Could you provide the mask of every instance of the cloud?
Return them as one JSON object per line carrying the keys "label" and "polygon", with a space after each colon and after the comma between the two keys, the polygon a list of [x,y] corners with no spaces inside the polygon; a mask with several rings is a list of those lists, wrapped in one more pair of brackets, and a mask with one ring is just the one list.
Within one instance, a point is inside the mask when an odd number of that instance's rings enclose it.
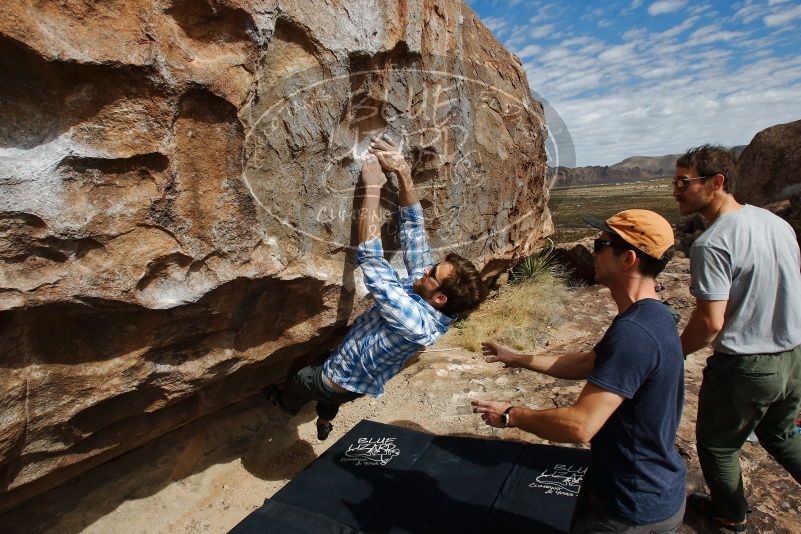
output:
{"label": "cloud", "polygon": [[715,12],[710,4],[700,4],[702,5],[697,5],[689,7],[688,11],[692,15],[697,15],[709,11]]}
{"label": "cloud", "polygon": [[752,22],[761,18],[764,14],[764,7],[760,5],[755,4],[749,1],[734,14],[741,18],[743,22],[748,23]]}
{"label": "cloud", "polygon": [[[582,46],[576,38],[562,41],[548,58],[539,57],[525,65],[532,87],[545,96],[567,125],[576,148],[577,165],[612,164],[632,155],[658,155],[682,151],[689,147],[708,142],[718,142],[725,145],[747,144],[756,132],[768,126],[801,118],[801,114],[792,112],[801,96],[801,58],[774,57],[769,53],[754,54],[747,63],[733,70],[729,63],[736,52],[729,47],[717,49],[714,44],[694,45],[687,40],[679,41],[674,30],[655,40],[651,37],[615,46],[606,45],[598,55],[582,53],[583,48],[599,45],[597,38]],[[761,40],[739,35],[729,39],[742,41],[741,46]],[[687,129],[688,117],[692,117],[693,128]],[[719,28],[712,28],[713,33],[723,33]]]}
{"label": "cloud", "polygon": [[501,35],[508,26],[508,22],[502,18],[496,17],[487,17],[482,20],[483,24],[495,35]]}
{"label": "cloud", "polygon": [[541,61],[547,62],[555,60],[560,60],[569,57],[571,53],[570,49],[566,47],[562,48],[552,48],[541,57]]}
{"label": "cloud", "polygon": [[668,38],[677,36],[683,33],[692,27],[698,20],[698,16],[694,16],[684,20],[681,23],[662,32],[657,35],[658,38]]}
{"label": "cloud", "polygon": [[[790,111],[797,108],[796,102],[801,98],[801,59],[795,59],[788,64],[776,58],[766,58],[728,73],[720,71],[674,77],[673,82],[651,87],[646,91],[637,87],[593,97],[549,101],[567,125],[576,148],[577,165],[612,164],[632,155],[660,155],[679,152],[707,142],[715,142],[730,146],[748,143],[755,133],[767,127],[801,118],[801,113]],[[764,86],[763,82],[772,71],[780,77]],[[788,71],[778,74],[782,68]]]}
{"label": "cloud", "polygon": [[555,108],[567,125],[575,146],[578,167],[590,164],[605,165],[613,164],[633,155],[660,155],[682,152],[688,148],[710,142],[731,146],[745,144],[760,130],[773,125],[799,119],[799,115],[792,115],[786,110],[801,94],[801,89],[768,92],[758,95],[736,95],[719,101],[699,95],[692,98],[678,98],[667,96],[657,99],[640,94],[627,94],[592,100],[583,100],[559,105]]}
{"label": "cloud", "polygon": [[645,28],[635,28],[625,31],[622,36],[625,41],[631,41],[646,36],[648,32]]}
{"label": "cloud", "polygon": [[565,15],[568,9],[568,8],[560,3],[543,4],[541,3],[536,4],[532,2],[538,12],[530,20],[530,24],[535,25],[553,19],[559,18]]}
{"label": "cloud", "polygon": [[786,11],[769,15],[763,18],[764,23],[768,26],[778,26],[783,25],[797,18],[801,17],[801,4],[795,7]]}
{"label": "cloud", "polygon": [[648,69],[640,73],[640,76],[645,79],[651,79],[662,78],[673,74],[679,72],[680,68],[677,66],[670,67],[659,67]]}
{"label": "cloud", "polygon": [[530,38],[539,39],[547,37],[553,33],[556,27],[556,24],[548,24],[542,26],[536,27],[531,30],[529,34]]}
{"label": "cloud", "polygon": [[621,9],[620,12],[621,15],[626,15],[631,13],[637,9],[643,4],[643,0],[634,0],[626,7]]}
{"label": "cloud", "polygon": [[[547,101],[565,121],[577,149],[577,165],[611,164],[633,155],[657,155],[682,151],[691,146],[713,141],[730,145],[747,143],[756,132],[768,126],[801,118],[801,113],[792,114],[801,98],[801,45],[796,37],[800,29],[797,1],[742,0],[734,4],[678,1],[672,2],[650,0],[635,6],[658,11],[682,9],[680,13],[661,18],[626,15],[620,5],[608,7],[586,20],[581,18],[595,8],[528,2],[518,7],[529,12],[508,14],[502,23],[493,19],[492,26],[501,30],[504,44],[520,56],[532,89]],[[545,9],[550,15],[545,23],[532,25],[530,15]],[[614,20],[615,33],[598,28],[601,20]],[[625,1],[618,4],[631,7],[632,3]]]}
{"label": "cloud", "polygon": [[664,14],[676,11],[685,5],[687,0],[660,0],[653,3],[648,7],[648,13],[653,16],[661,14]]}
{"label": "cloud", "polygon": [[605,44],[600,42],[595,42],[582,47],[578,52],[587,55],[593,55],[597,54],[602,51],[606,48]]}
{"label": "cloud", "polygon": [[537,55],[543,51],[542,47],[534,44],[529,44],[517,52],[517,54],[520,58],[524,58]]}
{"label": "cloud", "polygon": [[629,44],[614,46],[606,49],[598,56],[600,60],[607,62],[619,62],[632,56],[634,49],[634,44],[630,43]]}
{"label": "cloud", "polygon": [[560,86],[563,91],[578,93],[582,93],[588,90],[597,88],[603,86],[603,74],[600,70],[569,74],[565,76],[557,77],[553,82]]}
{"label": "cloud", "polygon": [[595,39],[589,36],[578,36],[563,40],[560,44],[560,46],[582,46],[591,44],[596,42]]}
{"label": "cloud", "polygon": [[596,8],[594,9],[588,9],[580,18],[581,20],[586,21],[593,21],[603,16],[604,12],[603,8]]}
{"label": "cloud", "polygon": [[718,42],[724,42],[731,41],[750,34],[746,31],[727,31],[722,29],[720,25],[711,26],[700,28],[691,34],[688,40],[686,41],[686,45],[691,47]]}

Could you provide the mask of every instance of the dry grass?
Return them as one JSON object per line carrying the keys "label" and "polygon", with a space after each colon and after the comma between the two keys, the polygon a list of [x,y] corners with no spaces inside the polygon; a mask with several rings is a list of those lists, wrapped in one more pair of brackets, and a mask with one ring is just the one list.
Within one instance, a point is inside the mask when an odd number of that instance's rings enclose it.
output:
{"label": "dry grass", "polygon": [[443,337],[443,341],[450,345],[457,345],[474,352],[480,352],[480,342],[485,341],[492,341],[519,351],[534,350],[547,337],[548,327],[558,325],[563,319],[561,315],[570,293],[565,277],[555,268],[539,274],[535,277],[512,284],[505,284],[485,301],[479,309],[468,317],[460,321]]}

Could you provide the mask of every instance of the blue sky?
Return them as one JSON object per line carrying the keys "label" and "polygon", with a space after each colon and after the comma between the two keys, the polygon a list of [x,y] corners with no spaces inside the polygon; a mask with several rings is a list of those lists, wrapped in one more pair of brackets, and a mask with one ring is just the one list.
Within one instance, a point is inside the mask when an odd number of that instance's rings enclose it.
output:
{"label": "blue sky", "polygon": [[571,1],[467,0],[473,9],[504,45],[521,58],[532,90],[547,101],[566,124],[576,149],[576,165],[608,165],[634,155],[661,155],[682,152],[690,147],[712,141],[728,146],[747,144],[758,131],[772,125],[801,119],[801,0],[745,0],[740,2],[671,0]]}

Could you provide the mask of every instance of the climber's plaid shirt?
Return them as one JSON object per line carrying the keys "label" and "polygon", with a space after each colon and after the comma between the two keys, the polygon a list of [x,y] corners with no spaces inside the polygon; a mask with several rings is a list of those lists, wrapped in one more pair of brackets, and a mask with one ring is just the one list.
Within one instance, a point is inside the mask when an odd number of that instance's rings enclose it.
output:
{"label": "climber's plaid shirt", "polygon": [[401,208],[399,215],[401,244],[408,278],[400,279],[398,274],[384,257],[380,237],[363,242],[358,246],[356,260],[362,270],[365,283],[376,304],[356,319],[346,337],[325,362],[323,370],[326,377],[347,390],[377,397],[383,394],[384,384],[400,371],[405,361],[423,347],[430,345],[447,330],[454,320],[436,310],[412,290],[412,282],[424,276],[426,267],[432,266],[431,251],[426,242],[422,207],[419,203]]}

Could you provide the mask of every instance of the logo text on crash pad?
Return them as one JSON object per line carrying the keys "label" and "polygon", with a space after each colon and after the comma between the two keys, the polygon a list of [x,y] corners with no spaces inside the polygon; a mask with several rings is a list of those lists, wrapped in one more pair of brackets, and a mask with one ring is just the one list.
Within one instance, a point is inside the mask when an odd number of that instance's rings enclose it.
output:
{"label": "logo text on crash pad", "polygon": [[400,455],[400,451],[395,443],[396,438],[392,437],[383,437],[379,438],[358,438],[356,443],[350,445],[345,453],[345,457],[340,460],[343,462],[350,462],[359,465],[376,465],[385,466],[394,458]]}
{"label": "logo text on crash pad", "polygon": [[579,492],[582,481],[587,472],[588,467],[577,467],[561,464],[556,464],[550,469],[544,471],[528,487],[546,489],[545,494],[553,494],[567,496],[576,496]]}

